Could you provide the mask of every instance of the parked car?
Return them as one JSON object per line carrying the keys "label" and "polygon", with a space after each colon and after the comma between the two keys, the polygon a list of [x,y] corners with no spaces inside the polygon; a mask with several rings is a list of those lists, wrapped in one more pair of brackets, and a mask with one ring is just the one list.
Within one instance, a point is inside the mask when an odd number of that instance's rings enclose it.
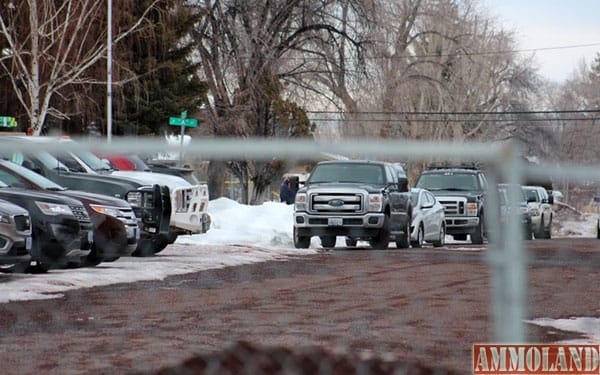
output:
{"label": "parked car", "polygon": [[[523,187],[519,186],[519,192],[517,205],[518,213],[516,216],[520,221],[522,227],[524,239],[529,240],[533,238],[532,220],[527,202],[527,198]],[[500,223],[501,227],[505,227],[508,222],[511,218],[511,208],[508,189],[509,185],[505,184],[499,184],[498,186],[500,210]]]}
{"label": "parked car", "polygon": [[26,168],[5,160],[0,160],[0,180],[9,186],[41,191],[50,191],[77,199],[83,203],[89,214],[93,225],[94,241],[91,251],[86,260],[86,265],[95,265],[101,262],[113,261],[122,256],[131,255],[136,249],[140,234],[137,219],[133,210],[127,201],[109,196],[67,189],[40,175]]}
{"label": "parked car", "polygon": [[183,178],[191,184],[196,185],[201,184],[194,174],[193,169],[185,167],[179,167],[174,165],[170,165],[168,161],[164,161],[147,159],[135,154],[100,154],[96,153],[97,156],[104,161],[107,161],[114,170],[128,171],[135,171],[150,172],[166,174],[177,176]]}
{"label": "parked car", "polygon": [[[115,170],[91,152],[87,151],[80,151],[74,152],[66,151],[64,152],[52,152],[53,156],[72,171],[93,175],[117,177],[142,184],[167,186],[170,194],[171,202],[170,230],[168,236],[168,243],[173,243],[179,235],[204,233],[210,228],[210,218],[207,211],[209,195],[207,185],[203,184],[192,185],[181,177],[166,174],[140,171],[121,171]],[[67,145],[75,142],[68,138],[46,137],[35,137],[37,142],[63,142]]]}
{"label": "parked car", "polygon": [[60,268],[70,266],[79,266],[90,253],[93,241],[92,223],[84,206],[81,202],[72,198],[55,194],[9,187],[0,181],[0,199],[8,201],[21,207],[28,211],[31,219],[32,235],[31,260],[36,263],[32,265],[35,270],[46,271],[52,268]]}
{"label": "parked car", "polygon": [[445,228],[445,219],[444,208],[431,192],[420,188],[412,188],[410,191],[413,210],[412,211],[411,236],[411,246],[417,248],[421,248],[424,242],[430,242],[436,247],[444,246],[446,233]]}
{"label": "parked car", "polygon": [[7,265],[13,265],[18,268],[21,267],[28,267],[31,259],[30,252],[32,244],[31,231],[31,220],[28,211],[21,207],[0,199],[0,264]]}
{"label": "parked car", "polygon": [[547,239],[551,238],[551,231],[553,216],[553,212],[554,196],[549,194],[545,188],[541,186],[524,186],[523,188],[525,192],[532,222],[532,228],[535,238],[543,239]]}
{"label": "parked car", "polygon": [[92,174],[72,172],[69,168],[41,147],[36,148],[28,147],[37,142],[41,145],[45,142],[53,142],[45,137],[34,137],[4,136],[0,139],[0,144],[18,144],[23,146],[15,150],[0,147],[0,157],[4,158],[38,173],[61,186],[73,189],[110,196],[127,200],[132,207],[137,218],[141,220],[141,227],[140,239],[134,254],[143,256],[152,255],[162,250],[169,244],[170,236],[171,196],[167,188],[158,184],[149,184],[122,177],[99,174]]}

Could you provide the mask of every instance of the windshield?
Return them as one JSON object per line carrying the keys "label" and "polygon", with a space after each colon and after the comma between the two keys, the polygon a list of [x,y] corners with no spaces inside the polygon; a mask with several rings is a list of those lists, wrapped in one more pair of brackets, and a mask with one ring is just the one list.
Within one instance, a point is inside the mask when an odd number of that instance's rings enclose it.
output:
{"label": "windshield", "polygon": [[[23,177],[28,180],[32,181],[36,185],[44,189],[49,190],[65,190],[67,189],[42,176],[26,168],[16,164],[12,163],[5,163],[4,166],[7,169],[14,171],[14,173]],[[3,176],[8,175],[11,173],[0,170],[2,180],[6,181]],[[18,178],[14,176],[10,176],[15,180]]]}
{"label": "windshield", "polygon": [[[70,170],[62,163],[56,158],[49,153],[45,151],[36,151],[34,155],[37,160],[47,169],[61,169],[66,171]],[[15,163],[19,165],[23,165],[27,159],[23,153],[19,152],[16,152],[11,155],[10,160]]]}
{"label": "windshield", "polygon": [[113,169],[104,161],[99,158],[93,153],[89,152],[81,151],[83,152],[77,152],[76,155],[78,157],[88,166],[95,171],[112,171]]}
{"label": "windshield", "polygon": [[421,175],[417,183],[416,187],[427,189],[432,191],[439,190],[453,190],[466,191],[479,190],[476,174],[445,172],[445,173],[433,174],[425,174]]}
{"label": "windshield", "polygon": [[307,184],[318,183],[356,183],[379,184],[384,184],[384,173],[383,166],[378,164],[343,164],[329,164],[317,165],[307,181]]}

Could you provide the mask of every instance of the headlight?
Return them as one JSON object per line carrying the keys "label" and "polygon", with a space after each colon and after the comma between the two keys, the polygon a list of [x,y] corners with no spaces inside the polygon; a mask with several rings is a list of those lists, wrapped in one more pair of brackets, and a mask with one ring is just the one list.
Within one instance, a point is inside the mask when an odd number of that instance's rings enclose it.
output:
{"label": "headlight", "polygon": [[10,223],[10,216],[7,214],[3,212],[0,212],[0,222],[3,223]]}
{"label": "headlight", "polygon": [[537,208],[533,208],[529,209],[529,211],[530,215],[535,216],[539,216],[540,214],[540,210]]}
{"label": "headlight", "polygon": [[368,199],[368,211],[375,211],[377,212],[382,211],[383,203],[383,195],[381,194],[369,194]]}
{"label": "headlight", "polygon": [[72,211],[68,205],[59,204],[37,201],[34,202],[42,212],[47,215],[74,215]]}
{"label": "headlight", "polygon": [[94,210],[96,212],[102,214],[108,215],[117,218],[120,216],[123,216],[121,211],[118,208],[109,206],[98,205],[90,204],[90,208]]}
{"label": "headlight", "polygon": [[466,204],[466,212],[467,216],[477,216],[478,212],[478,204],[473,202],[472,202]]}
{"label": "headlight", "polygon": [[143,195],[142,192],[128,192],[126,195],[126,199],[129,204],[134,207],[142,207],[142,199]]}
{"label": "headlight", "polygon": [[306,211],[307,209],[307,194],[305,193],[297,193],[295,197],[295,210],[298,211]]}

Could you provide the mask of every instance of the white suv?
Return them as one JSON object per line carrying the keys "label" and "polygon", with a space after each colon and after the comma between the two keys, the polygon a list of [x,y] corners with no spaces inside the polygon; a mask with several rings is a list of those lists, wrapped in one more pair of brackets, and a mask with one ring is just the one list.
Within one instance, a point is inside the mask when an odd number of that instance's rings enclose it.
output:
{"label": "white suv", "polygon": [[532,222],[532,228],[535,238],[544,238],[548,239],[551,238],[551,229],[553,214],[553,196],[548,194],[545,188],[541,186],[524,186],[523,189],[526,195]]}

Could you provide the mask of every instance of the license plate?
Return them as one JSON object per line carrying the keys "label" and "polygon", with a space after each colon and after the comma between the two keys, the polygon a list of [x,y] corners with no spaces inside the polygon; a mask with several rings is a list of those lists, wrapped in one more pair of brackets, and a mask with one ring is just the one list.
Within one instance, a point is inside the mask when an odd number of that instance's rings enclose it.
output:
{"label": "license plate", "polygon": [[331,226],[342,226],[343,224],[343,219],[341,218],[328,218],[328,225]]}
{"label": "license plate", "polygon": [[31,250],[32,246],[32,239],[31,237],[27,237],[26,240],[26,250]]}

